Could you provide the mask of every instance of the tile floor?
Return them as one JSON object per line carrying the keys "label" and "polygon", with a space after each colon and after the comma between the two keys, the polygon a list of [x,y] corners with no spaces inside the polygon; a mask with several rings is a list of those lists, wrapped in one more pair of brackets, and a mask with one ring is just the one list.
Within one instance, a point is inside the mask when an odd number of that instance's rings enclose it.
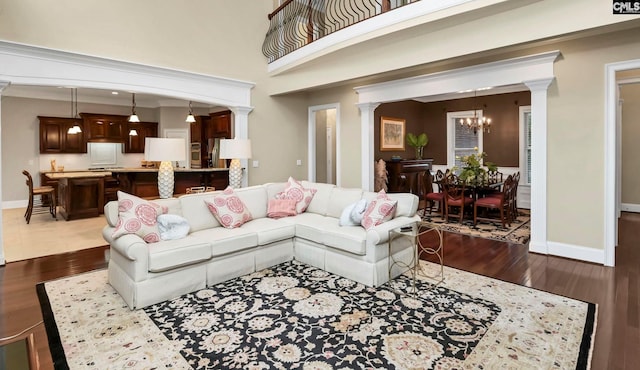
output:
{"label": "tile floor", "polygon": [[24,217],[25,208],[2,209],[2,230],[4,253],[6,262],[10,262],[49,255],[57,254],[99,246],[107,244],[102,237],[102,229],[106,224],[104,216],[70,221],[66,221],[58,214],[58,222],[48,213],[32,215],[30,224],[26,223]]}

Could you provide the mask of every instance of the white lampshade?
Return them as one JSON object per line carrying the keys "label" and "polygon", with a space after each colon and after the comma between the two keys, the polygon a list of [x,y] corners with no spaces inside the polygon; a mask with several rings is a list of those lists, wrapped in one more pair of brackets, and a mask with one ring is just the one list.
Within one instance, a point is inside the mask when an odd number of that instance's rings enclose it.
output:
{"label": "white lampshade", "polygon": [[246,159],[251,158],[252,155],[250,139],[224,139],[220,141],[220,158],[225,159]]}
{"label": "white lampshade", "polygon": [[147,137],[145,140],[145,148],[144,159],[147,161],[181,161],[186,159],[186,148],[184,139],[180,138],[159,138]]}
{"label": "white lampshade", "polygon": [[158,188],[160,198],[168,198],[172,197],[174,188],[174,173],[171,161],[180,161],[186,159],[186,153],[185,140],[181,138],[151,138],[147,137],[145,140],[145,149],[144,158],[148,161],[161,161],[158,171]]}

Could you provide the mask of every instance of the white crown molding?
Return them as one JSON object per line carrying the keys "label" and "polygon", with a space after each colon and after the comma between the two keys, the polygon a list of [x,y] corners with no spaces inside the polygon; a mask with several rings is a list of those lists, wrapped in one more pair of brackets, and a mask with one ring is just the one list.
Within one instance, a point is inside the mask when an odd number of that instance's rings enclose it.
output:
{"label": "white crown molding", "polygon": [[177,99],[190,100],[225,106],[250,106],[251,90],[255,85],[254,83],[202,74],[127,62],[15,43],[0,40],[0,80],[8,81],[14,84],[46,86],[67,86],[113,90],[122,90],[139,93],[155,94]]}
{"label": "white crown molding", "polygon": [[374,84],[356,87],[354,89],[358,94],[359,102],[383,102],[407,100],[423,96],[427,92],[431,95],[453,94],[461,91],[522,84],[526,81],[532,81],[553,78],[553,64],[560,52],[556,50],[548,52],[509,59],[473,66]]}

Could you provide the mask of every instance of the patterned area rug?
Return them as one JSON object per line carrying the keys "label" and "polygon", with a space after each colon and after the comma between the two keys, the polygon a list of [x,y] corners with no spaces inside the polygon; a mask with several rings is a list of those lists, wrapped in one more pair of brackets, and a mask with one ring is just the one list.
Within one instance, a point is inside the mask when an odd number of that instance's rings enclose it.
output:
{"label": "patterned area rug", "polygon": [[[395,293],[385,288],[371,288],[295,261],[292,261],[140,310],[131,311],[106,282],[106,271],[99,271],[37,285],[51,349],[56,368],[89,369],[119,368],[228,369],[442,369],[483,368],[538,369],[543,368],[588,369],[595,328],[596,305],[591,304],[445,267],[445,282],[435,287],[419,276],[418,284],[419,294],[415,297]],[[409,289],[410,279],[402,277],[394,286]],[[422,261],[428,272],[440,271],[436,265]]]}
{"label": "patterned area rug", "polygon": [[474,228],[472,216],[464,219],[462,224],[459,223],[457,218],[451,218],[449,223],[445,222],[443,218],[434,211],[430,216],[427,211],[423,219],[438,224],[441,230],[477,237],[502,241],[518,244],[528,244],[530,237],[530,211],[527,209],[519,209],[518,216],[515,221],[510,224],[512,225],[504,228],[499,220],[493,221],[480,220]]}

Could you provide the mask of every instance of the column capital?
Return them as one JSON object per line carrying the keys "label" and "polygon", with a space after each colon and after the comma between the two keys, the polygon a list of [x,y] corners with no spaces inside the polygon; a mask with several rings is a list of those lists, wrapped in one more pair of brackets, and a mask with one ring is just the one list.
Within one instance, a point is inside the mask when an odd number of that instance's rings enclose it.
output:
{"label": "column capital", "polygon": [[364,103],[357,103],[356,106],[360,109],[361,113],[364,112],[372,112],[382,103],[376,102],[366,102]]}
{"label": "column capital", "polygon": [[526,81],[522,82],[533,92],[544,91],[546,91],[551,83],[554,79],[555,78],[546,78],[544,79]]}
{"label": "column capital", "polygon": [[238,114],[247,115],[253,110],[253,107],[245,106],[236,106],[234,107],[229,107],[229,108],[234,114]]}
{"label": "column capital", "polygon": [[10,85],[10,81],[4,81],[0,80],[0,92],[1,94],[3,90]]}

